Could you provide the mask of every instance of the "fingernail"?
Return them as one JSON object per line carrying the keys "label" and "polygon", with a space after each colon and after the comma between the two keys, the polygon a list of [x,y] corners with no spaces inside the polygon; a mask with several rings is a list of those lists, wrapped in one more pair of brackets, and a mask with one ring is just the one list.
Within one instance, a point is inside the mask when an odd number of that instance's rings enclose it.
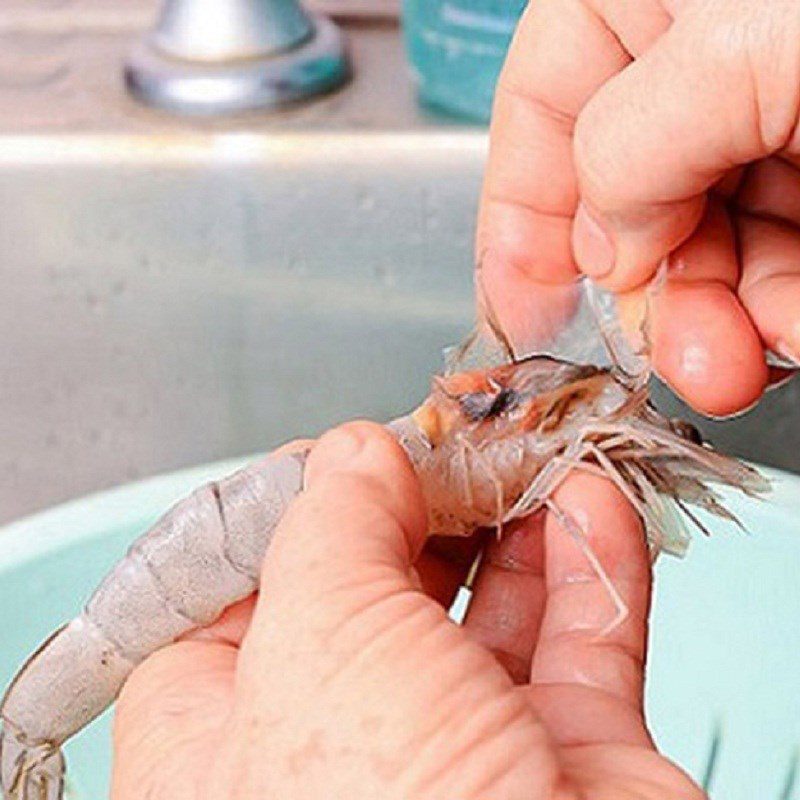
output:
{"label": "fingernail", "polygon": [[790,345],[785,340],[781,340],[776,343],[775,351],[778,355],[789,362],[800,366],[800,357]]}
{"label": "fingernail", "polygon": [[589,211],[584,204],[580,202],[575,217],[573,227],[573,249],[575,257],[582,271],[591,277],[600,278],[607,276],[613,269],[615,262],[615,250],[612,240],[598,221]]}

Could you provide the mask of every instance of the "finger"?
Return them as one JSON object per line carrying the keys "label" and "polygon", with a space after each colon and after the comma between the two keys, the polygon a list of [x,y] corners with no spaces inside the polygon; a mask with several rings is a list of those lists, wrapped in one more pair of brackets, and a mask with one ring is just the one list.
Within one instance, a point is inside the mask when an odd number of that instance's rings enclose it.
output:
{"label": "finger", "polygon": [[[738,267],[735,239],[728,215],[719,200],[712,199],[700,224],[694,234],[672,254],[666,285],[651,298],[650,333],[654,368],[673,390],[697,410],[712,416],[726,416],[749,407],[763,394],[768,377],[762,343],[753,323],[737,297]],[[637,304],[637,314],[627,311],[628,316],[640,316],[644,311],[646,291],[639,289],[623,297],[622,306]]]}
{"label": "finger", "polygon": [[[764,4],[745,3],[735,6],[735,14],[726,4],[706,3],[688,5],[665,34],[642,57],[605,84],[582,110],[575,128],[575,155],[582,201],[572,236],[575,256],[582,269],[612,289],[629,289],[646,281],[663,258],[689,237],[702,217],[706,190],[720,180],[730,168],[759,159],[784,148],[797,121],[800,96],[796,75],[800,21],[792,1]],[[776,36],[785,46],[775,47]]]}
{"label": "finger", "polygon": [[370,423],[350,423],[323,436],[309,456],[305,470],[305,490],[290,506],[279,525],[263,566],[259,606],[263,603],[265,594],[289,599],[310,593],[321,594],[334,587],[344,590],[361,584],[366,587],[365,592],[386,593],[405,590],[416,584],[411,572],[426,540],[427,518],[417,478],[406,455],[395,439],[381,426]]}
{"label": "finger", "polygon": [[[420,637],[435,629],[458,633],[441,608],[423,593],[414,567],[427,538],[427,514],[419,483],[404,450],[383,427],[370,423],[351,423],[322,436],[306,463],[304,491],[293,501],[279,524],[262,569],[261,590],[251,627],[239,653],[234,725],[246,725],[252,714],[272,714],[276,708],[299,707],[311,696],[308,682],[328,684],[344,672],[351,681],[363,659],[384,676],[375,684],[365,678],[365,686],[352,691],[386,691],[387,670],[411,657]],[[285,695],[277,701],[272,695],[272,686],[280,684]],[[287,675],[285,664],[297,664]]]}
{"label": "finger", "polygon": [[[367,422],[353,422],[333,430],[320,439],[307,461],[305,472],[305,491],[295,512],[311,527],[317,528],[307,542],[293,538],[293,550],[307,552],[304,544],[346,561],[348,565],[371,560],[393,563],[404,573],[412,565],[420,553],[427,537],[427,518],[419,483],[408,458],[395,438],[382,426]],[[340,525],[343,520],[348,520],[348,527]]]}
{"label": "finger", "polygon": [[[414,566],[424,591],[440,604],[447,608],[451,605],[475,558],[482,547],[485,536],[480,534],[468,538],[434,537],[428,541]],[[211,635],[218,638],[235,639],[241,640],[244,626],[249,625],[249,618],[252,614],[252,607],[248,602],[247,609],[240,609],[230,618],[223,618],[220,622],[222,629],[212,626]],[[315,444],[315,440],[297,440],[281,447],[273,454],[277,456],[308,450]]]}
{"label": "finger", "polygon": [[513,524],[504,529],[502,537],[489,543],[482,560],[464,627],[475,639],[492,652],[516,684],[527,683],[530,677],[530,666],[544,608],[545,591],[544,574],[544,516],[540,514]]}
{"label": "finger", "polygon": [[[416,563],[415,567],[424,591],[443,606],[449,607],[482,545],[483,535],[468,538],[436,537],[429,541]],[[222,638],[239,643],[252,615],[252,604],[247,600],[247,606],[220,620],[221,628],[216,625],[209,629],[211,637]],[[307,451],[313,447],[315,440],[305,439],[294,441],[280,447],[272,454],[276,457],[292,453]]]}
{"label": "finger", "polygon": [[735,196],[736,206],[749,213],[758,216],[776,217],[794,225],[800,225],[800,168],[784,160],[776,157],[765,159],[750,166]]}
{"label": "finger", "polygon": [[[529,5],[522,17],[498,83],[490,133],[490,150],[480,208],[476,249],[489,284],[501,289],[490,298],[502,322],[508,325],[525,318],[526,309],[517,307],[515,300],[529,295],[537,282],[558,283],[573,281],[576,273],[570,247],[571,220],[577,204],[577,187],[572,155],[572,132],[575,118],[586,101],[605,80],[629,63],[630,58],[606,24],[585,4],[574,0],[544,0]],[[494,271],[503,270],[511,277],[494,281]]]}
{"label": "finger", "polygon": [[680,283],[666,286],[655,317],[653,347],[657,370],[680,396],[697,410],[709,416],[724,417],[743,411],[757,402],[767,385],[768,374],[763,347],[751,320],[734,293],[722,284],[701,282],[696,284]]}
{"label": "finger", "polygon": [[588,0],[588,4],[602,17],[613,31],[626,51],[636,58],[648,49],[671,26],[673,13],[663,0],[639,0],[635,3],[631,3],[627,0]]}
{"label": "finger", "polygon": [[544,283],[531,278],[511,265],[497,263],[493,266],[479,268],[476,272],[476,292],[478,300],[479,318],[486,323],[491,321],[490,329],[499,328],[513,350],[513,354],[518,358],[534,352],[541,352],[554,340],[555,336],[567,328],[580,306],[581,286],[578,281],[560,284]]}
{"label": "finger", "polygon": [[545,612],[531,673],[531,699],[559,744],[614,742],[645,744],[649,742],[642,718],[643,665],[646,645],[646,626],[650,593],[649,558],[640,520],[622,494],[605,479],[576,472],[553,496],[560,508],[578,522],[585,533],[586,541],[628,608],[627,619],[608,633],[604,631],[617,612],[608,591],[581,548],[550,514],[545,529],[545,568],[547,592]]}
{"label": "finger", "polygon": [[744,270],[739,292],[743,302],[765,342],[773,351],[800,365],[800,229],[775,219],[760,219],[754,216],[743,215],[738,218],[739,239]]}

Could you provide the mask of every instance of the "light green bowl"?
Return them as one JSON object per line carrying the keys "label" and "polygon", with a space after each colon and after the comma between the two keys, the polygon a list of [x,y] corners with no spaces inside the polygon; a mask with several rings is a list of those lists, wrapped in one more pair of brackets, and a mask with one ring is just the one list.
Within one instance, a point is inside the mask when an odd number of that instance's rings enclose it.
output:
{"label": "light green bowl", "polygon": [[[751,534],[711,522],[720,532],[711,539],[697,538],[684,562],[664,557],[659,561],[648,673],[647,707],[649,720],[661,749],[701,780],[706,770],[715,729],[721,730],[711,790],[712,797],[727,800],[787,800],[798,797],[785,787],[800,733],[800,478],[766,470],[775,483],[774,497],[764,503],[728,498],[731,509],[741,517]],[[76,613],[105,572],[133,540],[178,499],[205,481],[230,473],[244,462],[228,461],[171,474],[82,499],[20,521],[0,530],[0,686],[6,686],[21,662],[45,636]],[[107,796],[109,769],[109,714],[105,716],[66,746],[72,798],[94,800]]]}

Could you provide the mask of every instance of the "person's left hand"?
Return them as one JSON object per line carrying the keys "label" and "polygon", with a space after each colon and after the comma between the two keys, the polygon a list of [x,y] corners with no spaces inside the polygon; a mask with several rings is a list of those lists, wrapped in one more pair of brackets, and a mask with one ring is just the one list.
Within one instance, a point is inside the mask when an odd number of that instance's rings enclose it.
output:
{"label": "person's left hand", "polygon": [[[649,561],[639,520],[619,492],[602,478],[578,473],[556,495],[559,504],[585,525],[590,544],[630,609],[629,618],[607,635],[598,635],[616,613],[609,597],[578,546],[553,520],[540,515],[513,527],[488,547],[465,626],[454,625],[445,612],[471,558],[456,564],[426,548],[426,516],[418,482],[402,449],[383,428],[362,422],[323,436],[307,460],[306,489],[282,520],[264,564],[261,595],[232,608],[215,625],[155,654],[133,673],[120,698],[115,727],[114,800],[235,800],[351,798],[577,800],[700,800],[705,796],[684,774],[655,751],[642,717],[642,685],[650,580]],[[459,541],[473,551],[478,542]]]}
{"label": "person's left hand", "polygon": [[553,288],[572,284],[581,272],[620,297],[622,322],[636,337],[647,308],[644,290],[662,264],[669,265],[650,306],[647,323],[653,368],[694,410],[717,417],[738,413],[756,404],[767,387],[784,381],[794,370],[768,368],[765,346],[800,367],[800,30],[797,0],[539,0],[527,4],[497,85],[476,243],[482,288],[504,333],[521,355],[541,350],[541,328],[556,323],[568,321],[572,310]]}

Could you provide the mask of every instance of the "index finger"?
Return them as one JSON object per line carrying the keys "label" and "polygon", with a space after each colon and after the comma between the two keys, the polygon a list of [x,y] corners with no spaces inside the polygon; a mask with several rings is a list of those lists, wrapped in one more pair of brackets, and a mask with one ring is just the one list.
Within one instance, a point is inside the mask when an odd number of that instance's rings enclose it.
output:
{"label": "index finger", "polygon": [[490,135],[490,151],[480,207],[476,250],[482,267],[481,286],[514,346],[528,350],[526,323],[531,317],[530,298],[535,296],[537,283],[571,283],[578,274],[569,243],[572,220],[579,201],[572,149],[573,128],[579,111],[601,85],[630,62],[630,57],[607,24],[584,3],[573,0],[540,0],[529,5],[520,22],[497,88]]}

